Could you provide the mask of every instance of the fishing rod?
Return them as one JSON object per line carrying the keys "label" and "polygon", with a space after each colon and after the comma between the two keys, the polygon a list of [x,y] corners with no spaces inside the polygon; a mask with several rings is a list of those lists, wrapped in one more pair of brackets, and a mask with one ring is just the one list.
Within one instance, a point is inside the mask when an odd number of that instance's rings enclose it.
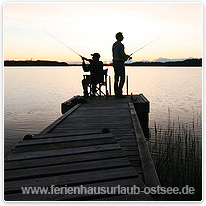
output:
{"label": "fishing rod", "polygon": [[57,41],[62,44],[69,49],[75,53],[82,58],[83,56],[78,53],[74,50],[59,40],[55,37],[50,34],[44,30],[42,28],[43,33],[44,32],[51,37]]}
{"label": "fishing rod", "polygon": [[147,46],[157,40],[163,36],[163,35],[153,40],[142,47],[130,54],[129,57],[130,57],[135,53]]}

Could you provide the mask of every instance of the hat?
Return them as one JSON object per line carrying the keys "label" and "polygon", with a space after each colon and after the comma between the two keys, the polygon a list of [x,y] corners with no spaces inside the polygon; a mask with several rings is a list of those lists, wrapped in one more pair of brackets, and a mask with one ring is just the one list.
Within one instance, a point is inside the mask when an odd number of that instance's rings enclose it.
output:
{"label": "hat", "polygon": [[100,58],[100,54],[98,53],[93,53],[95,54],[91,54],[91,56]]}

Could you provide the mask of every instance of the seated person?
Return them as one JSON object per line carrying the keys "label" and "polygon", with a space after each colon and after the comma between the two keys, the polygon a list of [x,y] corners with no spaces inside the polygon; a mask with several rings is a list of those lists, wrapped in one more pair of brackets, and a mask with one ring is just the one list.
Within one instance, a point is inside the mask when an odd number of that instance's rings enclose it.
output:
{"label": "seated person", "polygon": [[[92,90],[92,95],[95,96],[96,90],[96,88],[97,84],[102,82],[103,80],[103,62],[98,60],[100,59],[100,55],[97,53],[93,53],[95,54],[90,54],[92,55],[92,59],[88,59],[82,56],[83,64],[82,64],[84,72],[86,72],[90,71],[91,76],[87,76],[87,78],[82,80],[82,84],[84,92],[84,96],[87,97],[89,96],[88,91],[88,85],[91,84]],[[87,65],[84,60],[89,61],[90,64]]]}

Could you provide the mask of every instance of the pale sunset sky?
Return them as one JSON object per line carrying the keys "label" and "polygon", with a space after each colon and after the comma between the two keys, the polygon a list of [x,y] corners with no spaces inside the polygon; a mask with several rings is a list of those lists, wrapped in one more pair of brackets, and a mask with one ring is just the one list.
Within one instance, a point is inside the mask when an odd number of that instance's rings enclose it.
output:
{"label": "pale sunset sky", "polygon": [[90,54],[96,52],[100,53],[102,61],[112,61],[112,45],[116,40],[114,35],[118,32],[123,32],[124,37],[125,53],[130,54],[156,38],[162,37],[133,55],[133,61],[138,61],[145,60],[152,61],[159,58],[179,59],[180,58],[202,58],[203,38],[203,5],[200,3],[185,3],[171,2],[158,3],[152,2],[148,3],[136,2],[63,2],[59,3],[49,2],[42,3],[38,2],[34,3],[13,3],[3,3],[3,24],[4,46],[4,60],[49,60],[69,62],[80,62],[81,60],[79,56],[45,33],[44,30],[83,56],[90,58]]}

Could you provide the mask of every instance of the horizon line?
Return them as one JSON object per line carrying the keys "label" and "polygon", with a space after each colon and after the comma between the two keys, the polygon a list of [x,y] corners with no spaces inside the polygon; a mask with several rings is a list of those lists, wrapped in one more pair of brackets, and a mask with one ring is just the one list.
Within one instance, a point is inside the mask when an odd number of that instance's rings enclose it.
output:
{"label": "horizon line", "polygon": [[[145,60],[133,61],[131,60],[124,62],[127,63],[144,62],[158,62],[158,59],[160,62],[177,61],[183,61],[189,59],[202,59],[202,57],[198,58],[196,57],[180,58],[172,59],[160,57],[161,58],[159,58],[152,60]],[[71,61],[65,61],[51,60],[39,59],[35,59],[35,60],[31,58],[32,59],[8,59],[3,61],[44,61],[57,62],[61,63],[74,64],[79,64],[83,62],[81,61],[75,61],[77,62]],[[104,64],[110,64],[114,61],[109,61],[105,60],[107,61],[103,61]]]}

